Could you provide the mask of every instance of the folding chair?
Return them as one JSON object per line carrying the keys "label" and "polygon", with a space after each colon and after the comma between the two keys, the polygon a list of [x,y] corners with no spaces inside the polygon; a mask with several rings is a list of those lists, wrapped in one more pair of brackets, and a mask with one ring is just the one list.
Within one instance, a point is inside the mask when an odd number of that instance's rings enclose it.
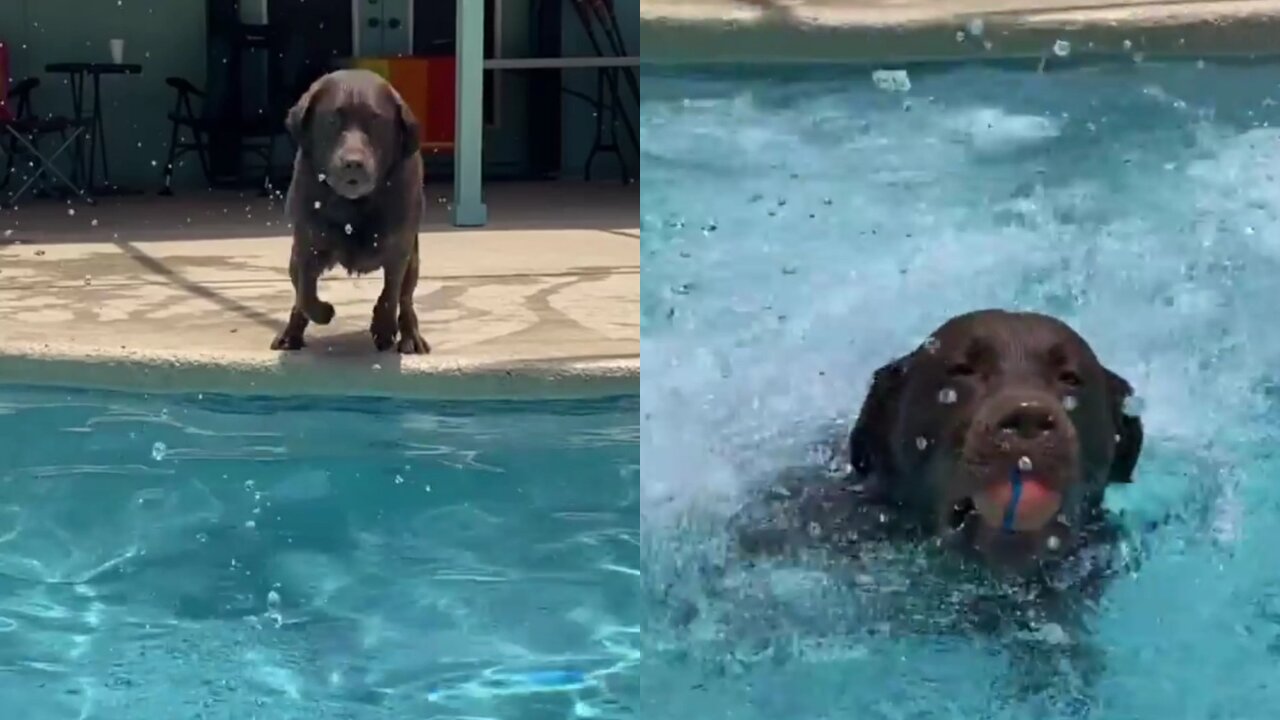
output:
{"label": "folding chair", "polygon": [[[16,84],[7,94],[6,111],[0,114],[0,138],[8,142],[0,142],[0,150],[7,158],[4,175],[0,182],[0,188],[8,186],[18,161],[22,157],[33,157],[35,170],[17,189],[9,193],[0,204],[4,207],[12,207],[21,196],[47,176],[51,176],[72,194],[90,204],[94,202],[87,190],[69,178],[58,169],[55,162],[64,152],[78,143],[89,128],[89,121],[58,116],[40,117],[33,112],[30,95],[39,84],[38,79],[30,78]],[[62,143],[51,153],[42,152],[40,145],[42,139],[55,133]],[[73,176],[80,177],[78,166]]]}
{"label": "folding chair", "polygon": [[[621,96],[620,77],[626,80],[634,100],[638,103],[639,95],[638,81],[631,67],[604,67],[597,71],[596,98],[584,97],[578,93],[570,93],[583,98],[595,107],[596,126],[594,143],[585,161],[584,179],[590,180],[592,167],[597,156],[602,153],[610,153],[616,157],[622,170],[622,182],[628,182],[632,177],[618,143],[617,125],[621,123],[634,149],[639,147],[638,133],[627,112]],[[572,6],[586,35],[598,57],[625,57],[627,52],[612,0],[574,0]]]}

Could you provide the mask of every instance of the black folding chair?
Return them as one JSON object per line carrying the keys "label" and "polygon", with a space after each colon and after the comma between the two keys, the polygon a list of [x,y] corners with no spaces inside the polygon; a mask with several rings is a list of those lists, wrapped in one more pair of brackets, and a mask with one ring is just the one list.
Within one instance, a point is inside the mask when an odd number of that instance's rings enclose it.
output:
{"label": "black folding chair", "polygon": [[[7,157],[4,174],[0,182],[0,188],[7,188],[21,158],[32,158],[31,166],[36,169],[20,186],[5,197],[0,206],[12,207],[19,198],[38,183],[53,178],[70,193],[90,204],[94,202],[87,190],[77,180],[81,177],[78,158],[79,141],[89,129],[89,119],[79,120],[61,116],[39,117],[33,110],[32,93],[39,85],[39,79],[29,78],[15,84],[6,97],[13,109],[10,117],[0,117],[0,140],[0,149]],[[72,179],[57,168],[56,161],[64,152],[74,147],[77,151],[73,163]],[[49,135],[57,135],[61,143],[52,153],[42,152],[41,141]]]}
{"label": "black folding chair", "polygon": [[[584,174],[586,180],[590,180],[592,167],[598,154],[611,153],[616,157],[622,170],[622,180],[627,183],[632,177],[618,143],[617,126],[620,122],[634,149],[639,147],[638,133],[623,103],[621,78],[626,80],[634,101],[638,104],[639,86],[634,70],[628,67],[602,67],[597,72],[596,98],[584,98],[594,106],[596,122],[595,135],[592,147],[585,161]],[[627,52],[612,0],[573,0],[572,5],[586,35],[598,57],[625,57]]]}

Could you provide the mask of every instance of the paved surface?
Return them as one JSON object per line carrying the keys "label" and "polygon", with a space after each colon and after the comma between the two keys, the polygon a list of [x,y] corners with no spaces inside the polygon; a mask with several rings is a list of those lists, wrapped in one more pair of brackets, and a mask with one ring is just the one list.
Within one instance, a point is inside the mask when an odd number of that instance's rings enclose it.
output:
{"label": "paved surface", "polygon": [[201,195],[192,200],[150,198],[109,201],[94,209],[46,203],[0,214],[0,376],[6,380],[160,390],[369,393],[439,397],[575,395],[636,391],[639,365],[639,281],[638,188],[613,186],[507,186],[490,193],[492,227],[464,232],[445,225],[443,210],[421,234],[424,272],[416,303],[433,354],[421,358],[374,352],[367,330],[372,306],[382,284],[379,275],[353,279],[338,271],[321,281],[321,295],[335,305],[338,314],[331,326],[311,326],[307,350],[277,354],[268,345],[286,318],[293,296],[286,272],[290,241],[278,205],[231,195]]}
{"label": "paved surface", "polygon": [[[641,0],[642,40],[647,61],[806,59],[817,60],[956,59],[987,56],[1008,57],[1045,55],[1059,38],[1094,53],[1143,53],[1149,57],[1280,53],[1280,4],[1273,0],[1173,0],[1165,3],[1146,0]],[[975,18],[982,19],[982,37],[956,37]]]}

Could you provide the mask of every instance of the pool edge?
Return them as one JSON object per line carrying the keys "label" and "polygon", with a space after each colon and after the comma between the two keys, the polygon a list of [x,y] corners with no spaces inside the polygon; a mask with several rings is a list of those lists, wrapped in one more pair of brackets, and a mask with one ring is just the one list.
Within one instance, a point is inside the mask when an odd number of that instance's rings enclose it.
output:
{"label": "pool edge", "polygon": [[364,396],[430,400],[573,399],[639,394],[640,368],[639,357],[596,357],[534,360],[489,361],[441,356],[405,359],[394,353],[354,358],[335,358],[300,355],[278,356],[253,355],[238,358],[214,357],[196,354],[150,353],[93,356],[47,349],[37,352],[0,347],[0,383],[51,387],[68,386],[92,389],[163,394],[176,393],[215,393],[275,396]]}
{"label": "pool edge", "polygon": [[[646,63],[717,62],[908,62],[1027,58],[1035,61],[1052,56],[1054,44],[1062,39],[1084,53],[1153,58],[1280,55],[1280,4],[1255,0],[1178,3],[994,12],[965,12],[965,3],[954,3],[929,15],[896,14],[891,10],[861,10],[856,3],[792,3],[786,12],[771,13],[727,0],[706,0],[682,5],[677,0],[644,1],[641,12],[641,42]],[[965,29],[974,18],[982,19],[982,35],[977,37]]]}

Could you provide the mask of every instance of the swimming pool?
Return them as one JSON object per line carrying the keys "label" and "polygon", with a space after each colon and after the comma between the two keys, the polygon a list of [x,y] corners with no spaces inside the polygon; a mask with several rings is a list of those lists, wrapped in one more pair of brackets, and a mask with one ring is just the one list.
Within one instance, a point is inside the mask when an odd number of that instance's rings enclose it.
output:
{"label": "swimming pool", "polygon": [[635,398],[571,401],[414,403],[372,399],[306,400],[202,396],[152,396],[0,386],[0,696],[26,720],[221,718],[515,718],[632,717],[639,649],[638,422]]}
{"label": "swimming pool", "polygon": [[[982,66],[912,69],[908,92],[878,90],[868,69],[850,67],[646,68],[642,120],[642,553],[650,615],[645,663],[646,717],[708,718],[1269,718],[1280,695],[1280,569],[1269,556],[1280,537],[1277,382],[1280,348],[1274,310],[1280,288],[1280,71],[1275,65],[1190,63],[1165,65],[1124,63],[1038,73]],[[1112,584],[1082,630],[1042,623],[1015,639],[907,632],[899,628],[955,610],[876,600],[914,588],[892,570],[851,579],[819,560],[754,569],[722,568],[725,517],[749,491],[789,464],[830,460],[813,448],[851,419],[875,367],[915,346],[946,316],[984,306],[1020,307],[1058,314],[1081,330],[1104,360],[1139,387],[1148,437],[1136,485],[1109,493],[1109,504],[1130,513],[1132,524],[1173,512],[1175,520],[1143,538],[1142,567]],[[1019,653],[1052,670],[1053,683],[1030,690],[1017,681],[1028,666]],[[1087,648],[1100,673],[1063,659],[1062,648]]]}

